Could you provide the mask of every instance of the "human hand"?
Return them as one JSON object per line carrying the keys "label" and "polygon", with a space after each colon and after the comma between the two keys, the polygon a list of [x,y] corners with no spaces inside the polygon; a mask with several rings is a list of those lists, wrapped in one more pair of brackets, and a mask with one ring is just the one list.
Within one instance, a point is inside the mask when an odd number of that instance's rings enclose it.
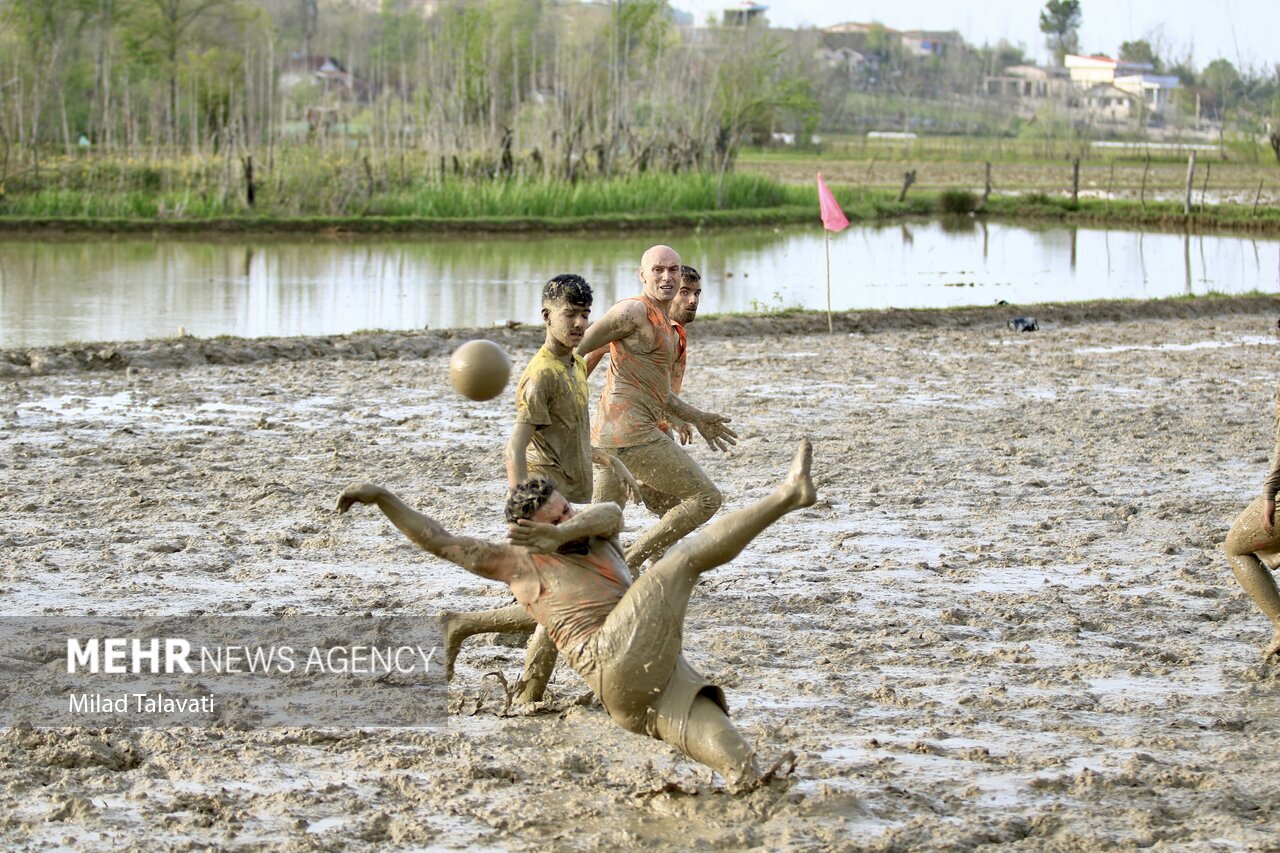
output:
{"label": "human hand", "polygon": [[712,449],[722,451],[726,451],[737,443],[737,434],[726,425],[732,419],[716,414],[709,414],[702,420],[695,423],[696,428]]}
{"label": "human hand", "polygon": [[368,504],[375,503],[380,495],[385,494],[385,489],[379,486],[367,483],[362,483],[347,487],[340,495],[337,505],[337,511],[345,514],[354,503]]}
{"label": "human hand", "polygon": [[693,439],[693,428],[688,423],[682,422],[675,423],[675,430],[677,434],[680,445],[687,445],[691,443]]}
{"label": "human hand", "polygon": [[563,543],[563,537],[557,525],[532,521],[527,519],[520,519],[516,523],[508,525],[508,538],[512,544],[523,547],[534,553],[545,554],[554,553]]}

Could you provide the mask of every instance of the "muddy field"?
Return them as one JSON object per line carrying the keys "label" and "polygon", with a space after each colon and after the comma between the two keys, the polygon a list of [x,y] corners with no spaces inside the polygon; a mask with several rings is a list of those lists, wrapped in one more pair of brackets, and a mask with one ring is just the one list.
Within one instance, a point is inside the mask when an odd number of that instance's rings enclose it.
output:
{"label": "muddy field", "polygon": [[[1041,310],[1041,331],[1015,336],[994,312],[820,334],[705,326],[693,334],[685,398],[733,416],[743,441],[729,455],[693,450],[734,508],[765,493],[785,469],[796,438],[812,436],[820,502],[770,529],[734,563],[707,575],[690,608],[685,653],[725,688],[736,718],[767,760],[788,748],[800,755],[792,778],[741,797],[664,745],[622,732],[588,702],[574,673],[558,670],[548,704],[505,716],[481,676],[494,669],[516,676],[523,650],[479,638],[462,651],[447,729],[4,729],[0,735],[0,845],[21,846],[332,849],[369,847],[616,848],[629,846],[962,849],[1010,841],[1027,850],[1155,846],[1196,850],[1274,848],[1280,787],[1273,751],[1280,728],[1280,669],[1258,662],[1270,629],[1233,582],[1217,547],[1234,515],[1260,487],[1273,437],[1275,300],[1234,300],[1181,309]],[[418,613],[502,605],[504,591],[413,550],[377,513],[331,511],[339,490],[357,479],[385,483],[456,531],[500,537],[501,459],[511,402],[468,403],[447,389],[446,350],[402,347],[396,360],[326,357],[272,358],[266,344],[226,344],[250,363],[165,366],[164,359],[100,359],[95,372],[64,352],[29,359],[0,385],[0,600],[9,612],[183,613],[222,609],[261,614]],[[532,335],[508,339],[518,367],[533,353]],[[631,508],[628,527],[642,530],[651,519]]]}

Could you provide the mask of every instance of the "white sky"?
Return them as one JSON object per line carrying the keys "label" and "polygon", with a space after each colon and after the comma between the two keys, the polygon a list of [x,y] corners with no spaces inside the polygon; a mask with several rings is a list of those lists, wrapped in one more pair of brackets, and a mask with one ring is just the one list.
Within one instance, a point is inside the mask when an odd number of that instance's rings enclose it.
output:
{"label": "white sky", "polygon": [[[1271,69],[1280,61],[1280,0],[1082,0],[1081,48],[1086,52],[1115,56],[1122,41],[1146,38],[1167,58],[1182,59],[1190,52],[1194,67],[1201,69],[1220,55],[1242,68]],[[769,6],[768,18],[775,27],[824,26],[845,21],[876,21],[895,29],[958,30],[971,45],[995,44],[1002,38],[1024,47],[1030,57],[1042,62],[1049,56],[1037,23],[1044,3],[1039,0],[899,0],[890,3],[861,0],[760,0]],[[736,4],[738,0],[669,0],[672,6],[694,13],[697,23]]]}

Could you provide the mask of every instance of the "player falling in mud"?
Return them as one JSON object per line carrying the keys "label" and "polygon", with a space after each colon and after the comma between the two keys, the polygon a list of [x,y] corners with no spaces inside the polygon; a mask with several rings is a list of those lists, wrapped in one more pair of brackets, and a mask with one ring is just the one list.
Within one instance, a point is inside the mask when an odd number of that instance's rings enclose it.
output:
{"label": "player falling in mud", "polygon": [[[544,343],[525,368],[516,387],[516,420],[504,454],[509,487],[513,488],[533,475],[548,479],[569,502],[581,504],[590,503],[593,489],[593,463],[610,469],[630,493],[638,496],[638,484],[615,457],[591,447],[587,371],[584,359],[573,352],[588,326],[593,297],[590,286],[580,275],[562,274],[552,278],[543,286],[541,314],[546,326]],[[448,676],[452,678],[452,664],[463,638],[478,633],[535,631],[526,648],[526,664],[514,697],[516,703],[540,702],[558,659],[555,647],[545,630],[531,623],[523,607],[519,604],[472,613],[441,612],[439,619],[450,650]]]}
{"label": "player falling in mud", "polygon": [[1275,499],[1280,487],[1280,386],[1275,394],[1276,412],[1276,443],[1272,454],[1270,471],[1263,484],[1262,494],[1254,499],[1236,519],[1222,547],[1235,577],[1253,601],[1272,623],[1273,634],[1263,653],[1264,662],[1280,654],[1280,593],[1271,570],[1280,564],[1280,534],[1275,525]]}
{"label": "player falling in mud", "polygon": [[732,789],[750,788],[769,778],[785,762],[795,762],[791,753],[762,774],[753,751],[729,719],[723,692],[692,668],[682,655],[683,626],[691,592],[702,574],[733,559],[756,536],[788,512],[814,504],[817,495],[810,474],[812,450],[807,439],[802,441],[784,481],[767,497],[715,520],[703,531],[674,545],[633,583],[617,537],[622,525],[622,509],[612,501],[575,510],[546,478],[525,481],[508,498],[506,509],[512,543],[501,544],[449,534],[434,520],[410,508],[385,488],[370,484],[352,485],[341,494],[337,509],[345,513],[353,503],[375,504],[400,531],[423,549],[480,576],[508,584],[516,598],[553,639],[558,650],[595,693],[612,719],[628,731],[661,739],[720,773]]}
{"label": "player falling in mud", "polygon": [[[588,328],[576,351],[585,355],[608,345],[609,368],[593,426],[593,446],[617,456],[636,479],[669,496],[668,507],[656,525],[640,536],[626,551],[627,565],[635,571],[648,559],[658,559],[667,548],[713,516],[722,504],[722,495],[693,459],[662,429],[668,413],[697,429],[713,449],[724,450],[736,443],[736,433],[726,425],[730,419],[690,407],[671,390],[680,337],[668,316],[681,282],[682,268],[678,254],[668,246],[658,245],[645,252],[640,265],[641,296],[620,301]],[[594,502],[625,501],[624,485],[610,469],[596,472]]]}

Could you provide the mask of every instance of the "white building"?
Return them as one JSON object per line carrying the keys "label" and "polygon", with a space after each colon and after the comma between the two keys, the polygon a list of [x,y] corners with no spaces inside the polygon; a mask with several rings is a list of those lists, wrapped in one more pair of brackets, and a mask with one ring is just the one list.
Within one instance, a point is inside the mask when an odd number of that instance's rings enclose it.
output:
{"label": "white building", "polygon": [[1171,105],[1174,91],[1180,87],[1180,80],[1175,76],[1141,73],[1116,77],[1114,84],[1116,88],[1130,93],[1144,101],[1149,112],[1162,113]]}

